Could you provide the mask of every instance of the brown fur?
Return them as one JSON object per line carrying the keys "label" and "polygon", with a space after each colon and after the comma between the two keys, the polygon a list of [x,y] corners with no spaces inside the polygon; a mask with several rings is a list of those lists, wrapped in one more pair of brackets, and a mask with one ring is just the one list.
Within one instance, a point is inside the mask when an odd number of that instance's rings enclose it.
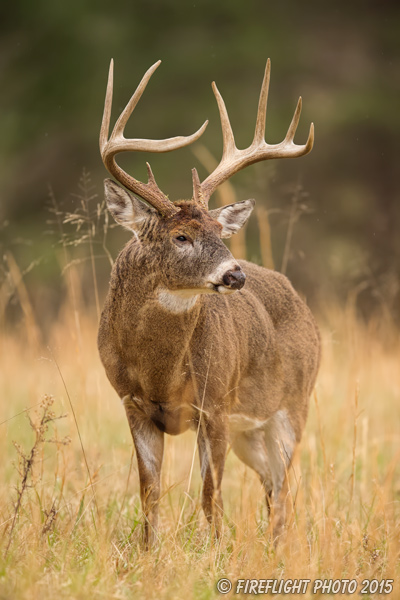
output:
{"label": "brown fur", "polygon": [[[320,356],[319,333],[310,311],[283,275],[244,261],[238,263],[247,277],[245,287],[231,294],[200,293],[194,305],[184,312],[174,313],[164,307],[158,300],[159,289],[175,290],[202,287],[208,272],[232,257],[220,238],[222,227],[211,210],[209,214],[191,202],[177,204],[182,210],[168,219],[162,218],[151,209],[146,208],[147,214],[134,228],[138,237],[131,240],[118,256],[112,272],[109,291],[101,319],[98,340],[100,356],[110,381],[124,403],[137,452],[143,507],[146,519],[145,540],[147,545],[153,540],[157,527],[157,504],[159,497],[164,433],[176,435],[190,427],[197,429],[201,417],[198,441],[203,481],[203,509],[219,533],[222,513],[221,483],[227,447],[229,439],[236,453],[259,473],[270,505],[272,491],[276,515],[276,535],[282,527],[285,481],[275,485],[267,463],[267,455],[278,451],[277,431],[294,431],[295,443],[299,442],[307,418],[308,400],[316,379]],[[230,434],[230,415],[244,415],[250,419],[265,423],[262,436],[260,427]],[[176,236],[185,234],[193,243],[190,259],[177,246]],[[283,470],[285,474],[293,456],[291,449]],[[266,469],[257,467],[258,457],[262,457]],[[135,215],[139,209],[135,198],[131,197]],[[248,458],[255,451],[255,461]]]}

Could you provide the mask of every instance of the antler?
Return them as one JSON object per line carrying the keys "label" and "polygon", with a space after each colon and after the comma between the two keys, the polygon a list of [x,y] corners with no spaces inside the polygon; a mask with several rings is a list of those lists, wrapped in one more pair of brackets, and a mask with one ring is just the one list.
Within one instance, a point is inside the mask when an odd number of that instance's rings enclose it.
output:
{"label": "antler", "polygon": [[238,171],[256,162],[274,158],[298,157],[310,153],[314,142],[314,125],[311,123],[308,139],[305,145],[296,145],[293,141],[300,117],[302,102],[300,97],[293,117],[285,138],[280,144],[270,145],[265,142],[265,126],[270,74],[270,59],[268,59],[260,94],[255,132],[252,144],[246,149],[240,150],[236,147],[233,133],[224,101],[214,82],[212,86],[218,105],[221,122],[223,138],[223,153],[221,161],[215,170],[201,184],[196,170],[193,170],[193,198],[207,209],[209,199],[217,187]]}
{"label": "antler", "polygon": [[124,134],[124,129],[127,122],[143,93],[153,73],[162,61],[158,61],[148,69],[130,100],[118,119],[109,139],[108,137],[112,105],[113,87],[113,60],[111,60],[102,122],[99,141],[102,160],[108,171],[121,183],[130,190],[137,194],[159,211],[163,216],[170,216],[179,211],[160,189],[156,182],[149,163],[147,163],[148,177],[148,184],[142,183],[123,171],[115,161],[115,155],[123,151],[168,152],[186,146],[197,140],[203,133],[208,123],[207,120],[197,132],[189,136],[182,136],[161,140],[137,139],[125,139]]}

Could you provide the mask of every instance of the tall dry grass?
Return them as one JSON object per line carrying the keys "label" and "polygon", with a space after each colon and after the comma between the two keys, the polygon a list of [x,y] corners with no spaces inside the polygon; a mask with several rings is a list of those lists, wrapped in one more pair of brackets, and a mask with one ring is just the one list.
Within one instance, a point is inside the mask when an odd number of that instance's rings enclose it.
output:
{"label": "tall dry grass", "polygon": [[[1,336],[0,425],[0,600],[116,598],[218,598],[215,585],[218,578],[298,578],[395,579],[392,598],[399,598],[400,514],[400,439],[399,416],[400,396],[399,341],[391,335],[391,345],[384,344],[381,323],[362,324],[357,320],[353,304],[326,308],[327,320],[322,324],[323,360],[304,435],[291,472],[290,506],[286,537],[276,549],[269,542],[267,514],[259,479],[229,451],[223,483],[225,508],[224,533],[219,543],[212,542],[200,505],[201,480],[197,461],[188,485],[195,442],[193,432],[167,439],[162,477],[160,532],[157,546],[149,553],[143,552],[139,544],[142,526],[137,467],[124,410],[105,376],[96,349],[97,320],[93,239],[88,254],[93,280],[93,310],[82,301],[82,264],[75,262],[64,237],[66,298],[58,319],[51,325],[46,342],[42,341],[29,299],[29,290],[19,284],[24,323],[17,334],[5,333]],[[54,399],[48,429],[41,427],[50,395]],[[17,265],[12,263],[13,277],[20,282]],[[82,226],[90,238],[82,207]],[[28,472],[23,456],[31,459]],[[54,420],[65,413],[67,418]]]}

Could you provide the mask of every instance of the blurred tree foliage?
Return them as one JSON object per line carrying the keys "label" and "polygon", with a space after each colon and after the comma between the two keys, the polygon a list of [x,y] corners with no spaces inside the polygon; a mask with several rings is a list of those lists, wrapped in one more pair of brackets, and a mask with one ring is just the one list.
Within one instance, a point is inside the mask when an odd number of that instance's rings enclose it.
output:
{"label": "blurred tree foliage", "polygon": [[[22,262],[46,253],[47,238],[43,238],[48,183],[67,210],[73,206],[72,195],[84,167],[89,170],[101,196],[101,181],[106,174],[98,153],[98,138],[109,60],[115,58],[114,116],[121,110],[146,69],[159,58],[163,60],[127,128],[131,136],[160,138],[192,133],[208,117],[211,122],[201,142],[218,158],[221,152],[221,136],[216,104],[209,85],[215,78],[227,104],[239,146],[247,145],[251,138],[263,68],[268,55],[273,61],[266,140],[273,143],[283,139],[299,94],[303,95],[303,113],[296,141],[305,141],[311,119],[316,124],[316,144],[311,156],[297,160],[256,165],[232,178],[239,198],[253,196],[268,209],[280,209],[271,214],[274,254],[279,269],[284,251],[289,216],[296,194],[308,208],[294,226],[287,271],[296,286],[311,298],[343,297],[360,285],[360,305],[366,312],[383,303],[398,316],[399,308],[400,237],[399,232],[400,203],[398,180],[400,117],[400,4],[368,0],[336,3],[252,0],[193,0],[189,2],[168,0],[98,1],[19,0],[2,4],[0,24],[1,106],[0,218],[5,244],[11,244]],[[174,199],[191,194],[190,170],[195,164],[204,176],[205,172],[189,148],[170,154],[150,157],[160,187]],[[122,162],[139,178],[145,178],[144,156],[124,156]],[[248,232],[250,258],[258,259],[257,225],[253,219]],[[46,259],[29,277],[46,279]],[[107,281],[108,264],[106,260],[101,268]]]}

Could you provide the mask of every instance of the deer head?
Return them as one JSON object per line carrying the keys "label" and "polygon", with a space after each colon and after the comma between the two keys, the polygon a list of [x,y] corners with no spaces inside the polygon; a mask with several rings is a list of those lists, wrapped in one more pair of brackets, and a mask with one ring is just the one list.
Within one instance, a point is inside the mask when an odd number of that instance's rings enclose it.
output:
{"label": "deer head", "polygon": [[116,221],[133,232],[154,266],[155,260],[160,279],[159,284],[171,293],[188,297],[203,293],[229,293],[241,288],[245,281],[244,273],[221,240],[237,232],[246,222],[254,206],[254,200],[246,200],[214,210],[208,210],[209,199],[217,187],[238,171],[256,162],[273,158],[297,157],[311,152],[314,136],[312,123],[306,145],[299,146],[293,142],[301,111],[301,97],[298,102],[293,118],[285,138],[280,144],[268,145],[264,139],[266,112],[270,74],[270,63],[268,59],[260,96],[255,132],[252,144],[246,149],[237,149],[225,104],[215,84],[212,84],[219,109],[223,136],[223,153],[219,166],[201,183],[196,169],[192,170],[193,196],[190,201],[172,202],[159,188],[148,162],[148,183],[142,183],[121,169],[115,160],[116,154],[126,151],[167,152],[183,147],[194,142],[204,133],[208,120],[194,135],[160,140],[138,139],[125,139],[124,128],[146,87],[151,76],[161,61],[154,64],[146,73],[115,125],[110,137],[108,136],[111,113],[113,88],[113,62],[111,60],[100,139],[100,150],[104,164],[108,170],[129,192],[110,180],[105,180],[105,192],[108,208]]}

